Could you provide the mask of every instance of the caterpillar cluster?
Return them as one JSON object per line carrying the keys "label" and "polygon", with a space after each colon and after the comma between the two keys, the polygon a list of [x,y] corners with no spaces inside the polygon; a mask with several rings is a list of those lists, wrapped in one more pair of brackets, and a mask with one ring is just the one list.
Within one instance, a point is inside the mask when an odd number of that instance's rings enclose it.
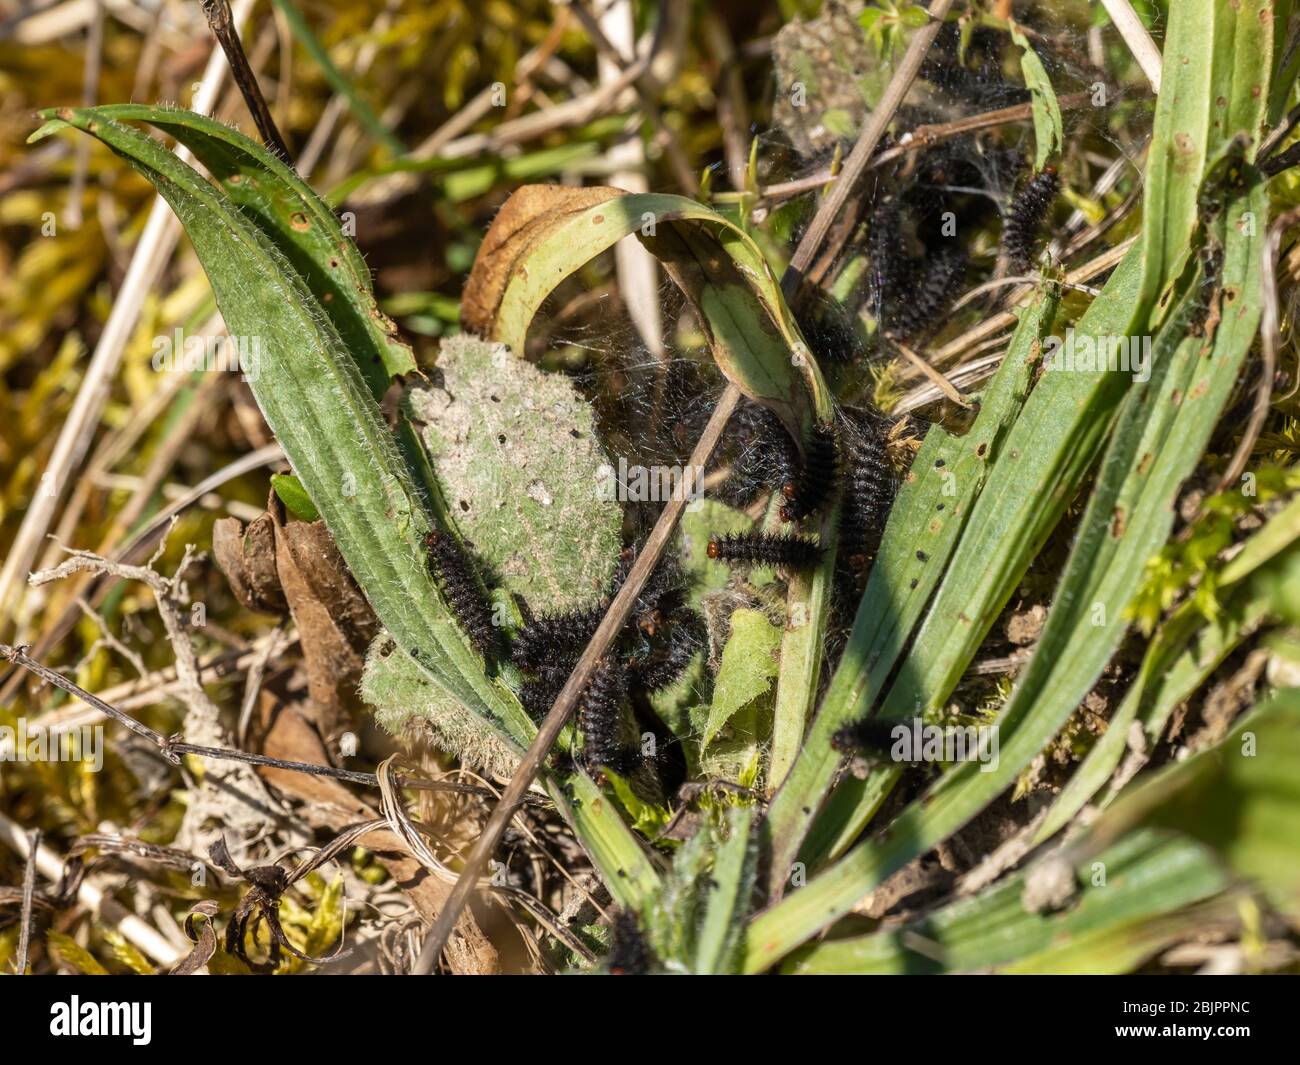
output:
{"label": "caterpillar cluster", "polygon": [[575,661],[556,665],[547,665],[539,668],[534,675],[526,678],[519,691],[520,701],[528,715],[535,720],[543,718],[551,708],[572,671]]}
{"label": "caterpillar cluster", "polygon": [[594,634],[605,613],[599,606],[570,612],[540,615],[515,635],[511,647],[511,658],[520,669],[529,672],[574,662]]}
{"label": "caterpillar cluster", "polygon": [[458,542],[450,535],[440,531],[432,531],[427,534],[425,541],[430,569],[460,626],[469,637],[474,647],[488,660],[500,657],[502,644],[500,631],[495,624],[491,607],[475,573],[473,564]]}
{"label": "caterpillar cluster", "polygon": [[920,68],[919,76],[951,96],[956,97],[975,110],[988,110],[1029,101],[1030,93],[1024,86],[1007,80],[1003,76],[1008,35],[984,26],[963,32],[953,23],[942,27]]}
{"label": "caterpillar cluster", "polygon": [[605,960],[606,967],[611,975],[647,975],[655,964],[654,956],[636,917],[631,911],[620,910],[612,920],[610,948]]}
{"label": "caterpillar cluster", "polygon": [[1008,207],[1003,229],[1002,248],[1010,269],[1022,275],[1031,269],[1036,254],[1040,228],[1060,190],[1060,179],[1055,167],[1047,167],[1032,176]]}
{"label": "caterpillar cluster", "polygon": [[[695,611],[684,605],[684,580],[678,561],[672,555],[663,559],[637,597],[628,623],[614,644],[612,652],[649,692],[668,686],[680,676],[703,641],[702,623]],[[538,616],[516,634],[511,647],[511,659],[526,676],[518,696],[527,713],[536,720],[548,712],[605,615],[608,603],[625,581],[637,552],[633,547],[622,554],[607,597],[598,606]]]}
{"label": "caterpillar cluster", "polygon": [[800,521],[821,509],[833,490],[838,467],[837,442],[833,425],[816,425],[810,435],[806,447],[805,459],[797,477],[787,480],[781,487],[786,500],[779,510],[782,520],[788,522]]}
{"label": "caterpillar cluster", "polygon": [[716,536],[710,539],[706,552],[710,559],[731,563],[739,562],[762,566],[779,566],[791,571],[803,571],[815,567],[823,555],[823,549],[809,537],[778,535],[754,532]]}
{"label": "caterpillar cluster", "polygon": [[633,659],[632,667],[637,679],[646,690],[652,692],[661,690],[671,685],[681,676],[704,641],[703,624],[697,613],[685,608],[670,618],[671,625],[665,646]]}
{"label": "caterpillar cluster", "polygon": [[[684,600],[684,577],[679,560],[673,553],[667,553],[660,561],[638,594],[631,613],[631,619],[637,630],[651,637],[661,634],[666,618],[680,608]],[[643,545],[640,541],[622,552],[612,583],[612,594],[616,594],[626,579]]]}

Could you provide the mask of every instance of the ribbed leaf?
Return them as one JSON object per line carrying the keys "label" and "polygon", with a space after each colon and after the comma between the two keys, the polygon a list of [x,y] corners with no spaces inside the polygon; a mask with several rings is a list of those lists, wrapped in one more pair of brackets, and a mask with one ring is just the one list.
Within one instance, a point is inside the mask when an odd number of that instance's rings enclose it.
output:
{"label": "ribbed leaf", "polygon": [[[1075,867],[1076,882],[1082,886],[1078,897],[1060,912],[1033,913],[1024,907],[1023,894],[1029,873],[1012,876],[977,895],[946,906],[929,916],[871,935],[832,940],[794,954],[782,970],[793,974],[924,974],[1006,970],[1101,974],[1129,971],[1166,942],[1203,920],[1203,916],[1184,914],[1152,938],[1141,934],[1158,919],[1217,894],[1229,880],[1205,847],[1140,832]],[[1094,862],[1103,863],[1105,883],[1093,883]],[[1062,946],[1072,951],[1068,960],[1056,954]],[[1042,965],[1046,957],[1054,957],[1051,966]]]}
{"label": "ribbed leaf", "polygon": [[[42,116],[51,119],[34,137],[44,136],[66,123],[96,136],[152,182],[180,218],[209,277],[217,303],[232,334],[260,337],[265,355],[251,386],[265,417],[334,538],[345,561],[389,633],[438,686],[522,749],[536,730],[509,691],[486,676],[482,661],[454,620],[429,574],[421,542],[433,525],[425,501],[382,418],[378,404],[339,333],[291,262],[248,216],[196,172],[143,133],[90,111],[62,109]],[[657,877],[633,837],[584,773],[572,778],[576,808],[570,810],[562,787],[551,787],[560,808],[576,820],[579,833],[619,900],[634,903],[652,889]]]}

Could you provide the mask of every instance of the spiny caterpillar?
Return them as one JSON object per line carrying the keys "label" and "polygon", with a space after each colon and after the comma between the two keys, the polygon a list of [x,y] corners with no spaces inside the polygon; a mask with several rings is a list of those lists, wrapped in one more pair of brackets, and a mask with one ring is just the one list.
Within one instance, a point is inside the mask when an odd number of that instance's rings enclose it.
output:
{"label": "spiny caterpillar", "polygon": [[782,489],[786,499],[780,510],[781,519],[787,522],[800,521],[820,509],[830,494],[834,485],[837,466],[837,451],[836,436],[833,426],[817,424],[810,436],[806,448],[806,458],[798,477],[785,482]]}
{"label": "spiny caterpillar", "polygon": [[622,664],[606,658],[599,665],[583,695],[578,715],[578,727],[583,739],[581,758],[584,766],[590,771],[605,767],[621,773],[635,767],[638,760],[636,749],[621,742],[622,709],[626,693],[627,674]]}
{"label": "spiny caterpillar", "polygon": [[[684,592],[684,577],[678,560],[671,554],[662,558],[639,593],[633,607],[631,618],[637,629],[649,636],[654,636],[664,623],[664,618],[678,608]],[[629,574],[642,545],[636,544],[623,551],[612,584],[612,594],[617,594]]]}
{"label": "spiny caterpillar", "polygon": [[563,662],[558,664],[541,666],[535,677],[530,677],[524,681],[519,693],[521,704],[532,719],[537,720],[545,716],[550,709],[573,669],[573,663]]}
{"label": "spiny caterpillar", "polygon": [[1047,167],[1031,177],[1009,206],[1005,220],[1002,245],[1010,270],[1023,275],[1032,268],[1040,228],[1060,189],[1060,179],[1055,167]]}
{"label": "spiny caterpillar", "polygon": [[430,568],[461,628],[466,632],[475,648],[487,659],[499,657],[501,652],[501,633],[494,623],[492,610],[473,569],[473,564],[458,542],[450,535],[436,530],[428,533],[425,540]]}
{"label": "spiny caterpillar", "polygon": [[511,659],[521,670],[532,672],[551,666],[574,663],[594,634],[606,612],[601,606],[561,613],[541,615],[517,633],[511,645]]}
{"label": "spiny caterpillar", "polygon": [[634,667],[637,678],[648,692],[658,691],[674,683],[682,674],[703,642],[702,621],[694,610],[684,608],[670,617],[666,649],[652,653],[643,661],[637,661]]}
{"label": "spiny caterpillar", "polygon": [[780,420],[768,407],[748,401],[731,420],[728,433],[735,442],[735,455],[728,484],[728,492],[738,505],[747,505],[761,490],[778,488],[796,476],[799,466],[797,450]]}
{"label": "spiny caterpillar", "polygon": [[967,258],[963,249],[954,246],[945,248],[935,255],[906,300],[901,300],[891,316],[885,319],[887,331],[894,338],[905,341],[921,333],[936,323],[951,301],[966,272]]}
{"label": "spiny caterpillar", "polygon": [[902,234],[900,206],[897,196],[892,196],[877,205],[872,214],[868,239],[868,256],[870,267],[869,298],[878,317],[885,319],[908,295],[912,274],[912,266]]}
{"label": "spiny caterpillar", "polygon": [[726,562],[741,562],[765,566],[780,566],[793,571],[805,570],[814,567],[822,557],[822,549],[812,538],[761,533],[737,533],[711,539],[706,552],[710,559]]}
{"label": "spiny caterpillar", "polygon": [[617,913],[613,919],[611,930],[611,945],[605,960],[610,975],[647,975],[654,964],[653,954],[634,914],[623,909]]}
{"label": "spiny caterpillar", "polygon": [[858,431],[850,436],[846,451],[846,471],[841,512],[839,553],[852,570],[859,571],[864,567],[883,529],[890,507],[896,480],[889,457],[884,426],[869,418],[856,418]]}
{"label": "spiny caterpillar", "polygon": [[831,747],[838,752],[849,754],[873,754],[880,755],[889,751],[893,741],[892,732],[895,727],[893,723],[874,718],[866,718],[843,726],[834,732],[831,739]]}

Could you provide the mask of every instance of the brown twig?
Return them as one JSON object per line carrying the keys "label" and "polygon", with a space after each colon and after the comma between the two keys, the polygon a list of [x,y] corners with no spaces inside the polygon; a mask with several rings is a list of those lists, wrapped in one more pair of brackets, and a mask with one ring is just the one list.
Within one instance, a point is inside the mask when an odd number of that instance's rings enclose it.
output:
{"label": "brown twig", "polygon": [[[679,185],[687,194],[692,195],[698,191],[698,181],[676,136],[664,121],[646,79],[647,68],[630,83],[636,93],[641,110],[656,130],[656,137],[662,146]],[[571,0],[567,8],[584,28],[598,52],[607,59],[622,73],[626,74],[632,65],[609,40],[598,21],[581,1]]]}
{"label": "brown twig", "polygon": [[[173,519],[184,510],[224,484],[255,469],[283,461],[283,453],[278,443],[273,443],[242,456],[208,477],[134,531],[115,553],[110,561],[128,563],[141,559],[171,525]],[[44,657],[70,632],[80,614],[75,604],[67,609],[55,624],[42,635],[35,645],[36,657]],[[86,594],[93,607],[100,604],[117,578],[110,575],[101,575],[87,587]],[[0,687],[0,705],[4,705],[15,695],[21,674],[12,670]]]}
{"label": "brown twig", "polygon": [[201,7],[215,38],[221,46],[229,64],[234,82],[245,101],[266,147],[292,167],[293,162],[287,146],[276,124],[245,53],[234,23],[228,0],[201,0]]}
{"label": "brown twig", "polygon": [[744,187],[748,156],[746,133],[749,127],[748,110],[741,70],[731,35],[726,23],[718,13],[705,9],[702,26],[705,43],[719,67],[717,97],[717,118],[723,141],[724,155],[733,188],[740,189]]}
{"label": "brown twig", "polygon": [[1103,5],[1119,33],[1148,80],[1154,92],[1159,93],[1161,85],[1162,56],[1146,28],[1128,0],[1102,0]]}
{"label": "brown twig", "polygon": [[[664,508],[630,572],[546,718],[463,865],[459,880],[426,938],[412,973],[423,976],[432,972],[489,856],[493,853],[517,805],[532,784],[605,651],[622,628],[636,600],[671,537],[697,475],[707,463],[741,397],[734,383],[726,387],[687,464],[686,491],[677,494]],[[844,178],[821,204],[781,282],[784,292],[796,291],[836,215],[861,176],[872,152],[919,70],[920,64],[953,0],[934,0],[929,11],[935,22],[918,31],[850,158]]]}
{"label": "brown twig", "polygon": [[[1032,104],[1020,104],[988,111],[942,123],[922,125],[913,130],[910,138],[871,157],[866,166],[867,171],[878,169],[900,158],[932,147],[968,133],[1026,120],[1032,117]],[[760,188],[756,210],[760,210],[795,196],[821,189],[842,177],[827,168],[801,178]],[[1089,104],[1090,96],[1083,92],[1060,97],[1059,104],[1064,111],[1079,108]]]}
{"label": "brown twig", "polygon": [[[105,12],[103,0],[96,0],[87,33],[85,66],[83,80],[82,106],[88,108],[93,107],[97,99],[102,63]],[[75,168],[69,190],[68,202],[64,217],[65,223],[69,228],[79,228],[82,222],[82,200],[85,190],[89,163],[90,139],[84,138],[77,143]]]}
{"label": "brown twig", "polygon": [[893,344],[916,369],[920,372],[953,403],[965,409],[971,409],[972,404],[943,374],[929,365],[922,356],[900,341],[892,340]]}
{"label": "brown twig", "polygon": [[[1016,323],[1018,318],[1013,311],[1007,310],[991,316],[931,354],[929,360],[933,365],[941,365],[951,361],[976,344]],[[1067,274],[1066,280],[1071,286],[1084,283],[1115,266],[1134,243],[1137,237],[1131,237]],[[1009,302],[1014,307],[1031,294],[1037,286],[1027,285],[1012,292]]]}
{"label": "brown twig", "polygon": [[37,858],[42,836],[41,830],[37,828],[30,833],[28,851],[23,880],[20,935],[16,965],[16,975],[26,975],[27,970],[32,926],[34,898],[37,867]]}

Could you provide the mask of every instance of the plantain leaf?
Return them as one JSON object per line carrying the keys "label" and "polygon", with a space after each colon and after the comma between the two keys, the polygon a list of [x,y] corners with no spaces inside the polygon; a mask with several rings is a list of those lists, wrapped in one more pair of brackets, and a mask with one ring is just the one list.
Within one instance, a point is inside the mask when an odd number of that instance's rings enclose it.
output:
{"label": "plantain leaf", "polygon": [[732,718],[769,693],[778,668],[777,658],[781,637],[780,629],[771,623],[761,611],[741,608],[731,613],[731,634],[723,651],[720,667],[713,688],[713,698],[701,743],[701,749],[707,749]]}
{"label": "plantain leaf", "polygon": [[509,591],[521,595],[537,610],[565,611],[590,605],[607,591],[618,564],[623,516],[615,495],[617,473],[600,447],[592,410],[566,376],[544,372],[512,355],[506,347],[460,336],[443,342],[438,356],[438,384],[412,386],[405,398],[458,527],[473,545],[476,555]]}
{"label": "plantain leaf", "polygon": [[[536,729],[508,689],[486,676],[482,660],[454,619],[426,566],[422,543],[433,524],[426,503],[383,420],[379,406],[338,331],[288,258],[240,208],[154,140],[92,110],[62,109],[42,114],[49,120],[34,137],[44,136],[65,124],[93,134],[153,183],[181,220],[207,273],[218,305],[232,333],[260,337],[267,355],[250,387],[302,485],[324,519],[352,573],[402,654],[411,656],[432,683],[497,732],[503,742],[517,750],[528,744]],[[586,775],[578,772],[568,779],[576,803],[572,806],[559,781],[546,777],[554,800],[571,821],[618,899],[632,904],[653,888],[656,876],[638,843]]]}
{"label": "plantain leaf", "polygon": [[289,260],[316,298],[355,359],[376,400],[383,397],[393,377],[417,370],[411,349],[399,338],[395,325],[378,309],[369,272],[358,248],[332,210],[288,165],[264,148],[229,126],[203,115],[179,109],[144,105],[102,105],[87,112],[117,122],[142,121],[172,136],[187,147],[220,185],[227,196]]}

